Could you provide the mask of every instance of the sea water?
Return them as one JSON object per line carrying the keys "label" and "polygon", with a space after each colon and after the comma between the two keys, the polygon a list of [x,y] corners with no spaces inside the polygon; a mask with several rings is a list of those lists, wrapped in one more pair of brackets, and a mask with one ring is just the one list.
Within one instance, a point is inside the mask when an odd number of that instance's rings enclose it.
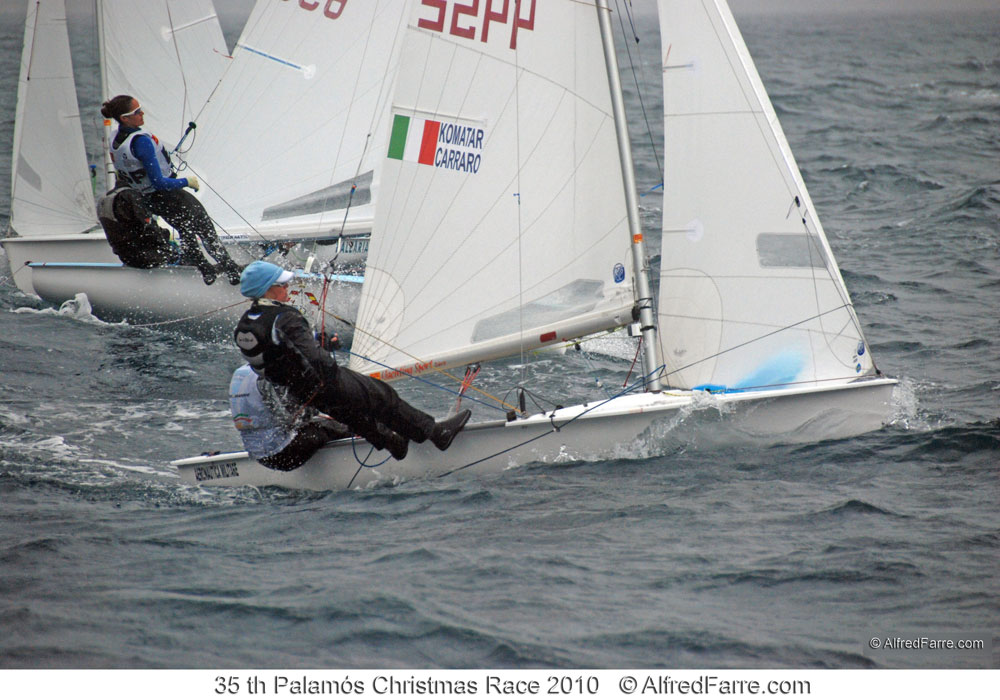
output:
{"label": "sea water", "polygon": [[[652,667],[683,668],[976,668],[1000,666],[1000,135],[1000,13],[972,14],[738,16],[822,219],[881,370],[901,381],[890,426],[859,438],[801,446],[716,448],[709,435],[671,442],[664,456],[517,468],[488,478],[454,477],[337,493],[201,488],[180,483],[169,460],[240,445],[228,415],[225,390],[240,356],[228,340],[195,340],[167,331],[101,323],[81,309],[54,310],[15,289],[4,258],[0,288],[0,666],[8,668],[296,668]],[[561,403],[592,397],[628,378],[628,367],[602,354],[533,357],[527,368],[544,398]],[[10,145],[23,19],[0,12],[0,181],[9,182]],[[656,253],[659,163],[640,115],[632,124],[645,224]],[[656,84],[658,45],[648,19],[639,21],[636,75],[623,63],[630,111],[640,113],[634,84]],[[945,653],[924,648],[872,650],[874,638],[985,640],[985,650]],[[93,56],[77,61],[81,108],[93,126],[100,101]],[[89,40],[90,25],[76,20],[69,25],[77,49]],[[655,137],[659,102],[643,97]],[[6,223],[10,199],[5,187],[0,198],[0,224]],[[483,372],[493,382],[509,365],[496,363]],[[434,397],[403,387],[418,404]],[[93,160],[100,143],[88,135]]]}

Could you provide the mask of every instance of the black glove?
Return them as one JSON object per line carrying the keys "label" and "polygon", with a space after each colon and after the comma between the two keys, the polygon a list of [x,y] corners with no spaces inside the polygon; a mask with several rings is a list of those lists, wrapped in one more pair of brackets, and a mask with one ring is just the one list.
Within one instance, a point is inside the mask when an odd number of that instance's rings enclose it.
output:
{"label": "black glove", "polygon": [[331,331],[326,333],[317,333],[317,339],[321,347],[329,351],[342,349],[342,344],[336,332]]}

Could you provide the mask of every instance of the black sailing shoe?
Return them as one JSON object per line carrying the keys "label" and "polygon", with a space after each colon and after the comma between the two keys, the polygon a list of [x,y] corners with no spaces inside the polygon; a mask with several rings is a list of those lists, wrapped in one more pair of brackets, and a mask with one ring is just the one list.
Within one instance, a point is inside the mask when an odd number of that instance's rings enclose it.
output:
{"label": "black sailing shoe", "polygon": [[454,415],[436,423],[430,438],[434,445],[440,450],[447,450],[456,436],[464,427],[471,416],[471,410],[466,409]]}

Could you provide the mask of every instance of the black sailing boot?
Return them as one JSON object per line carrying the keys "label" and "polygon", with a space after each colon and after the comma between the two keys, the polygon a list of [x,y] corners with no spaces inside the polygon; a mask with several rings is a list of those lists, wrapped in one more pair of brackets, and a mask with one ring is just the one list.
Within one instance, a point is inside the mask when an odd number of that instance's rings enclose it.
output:
{"label": "black sailing boot", "polygon": [[211,285],[215,282],[217,275],[215,268],[206,262],[198,264],[198,268],[203,278],[204,283],[207,285]]}
{"label": "black sailing boot", "polygon": [[383,434],[385,442],[385,447],[390,453],[395,460],[400,461],[407,457],[409,440],[396,432],[386,429]]}
{"label": "black sailing boot", "polygon": [[455,437],[464,427],[471,415],[471,410],[466,409],[454,415],[441,421],[436,422],[430,438],[434,445],[440,450],[446,450],[451,444]]}
{"label": "black sailing boot", "polygon": [[219,266],[220,270],[227,275],[229,283],[234,286],[240,284],[243,267],[231,259],[225,261]]}

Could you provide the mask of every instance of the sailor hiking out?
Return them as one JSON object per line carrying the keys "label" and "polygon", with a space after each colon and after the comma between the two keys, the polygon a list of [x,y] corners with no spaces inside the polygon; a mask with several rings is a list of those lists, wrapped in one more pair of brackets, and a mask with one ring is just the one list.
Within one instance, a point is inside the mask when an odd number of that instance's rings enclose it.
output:
{"label": "sailor hiking out", "polygon": [[126,266],[147,269],[166,265],[177,260],[179,252],[171,243],[170,232],[155,223],[150,212],[143,202],[141,193],[131,187],[119,186],[110,191],[97,202],[98,218],[105,232],[106,237],[113,251]]}
{"label": "sailor hiking out", "polygon": [[243,364],[234,372],[231,382],[229,396],[232,416],[244,446],[249,455],[268,468],[284,471],[290,471],[302,465],[328,442],[353,436],[351,431],[344,425],[295,400],[287,388],[274,385],[256,374],[248,364]]}
{"label": "sailor hiking out", "polygon": [[[136,98],[128,95],[119,95],[102,104],[101,114],[107,118],[113,118],[120,124],[110,147],[118,185],[131,187],[141,193],[143,203],[149,211],[163,218],[179,232],[181,244],[181,263],[197,266],[206,284],[212,284],[220,272],[225,273],[231,284],[238,284],[241,267],[231,258],[219,239],[211,219],[198,199],[184,188],[199,190],[200,183],[195,175],[177,179],[167,152],[156,136],[143,129],[144,113]],[[199,246],[199,241],[214,261],[206,257]]]}
{"label": "sailor hiking out", "polygon": [[387,449],[395,459],[402,460],[407,454],[409,441],[421,443],[429,439],[441,450],[447,449],[469,419],[472,412],[465,410],[437,423],[433,417],[407,403],[386,383],[339,366],[334,358],[314,335],[302,313],[288,302],[287,284],[293,275],[270,263],[256,260],[242,272],[240,292],[254,301],[239,322],[234,332],[235,341],[254,372],[278,386],[287,387],[294,399],[343,423],[378,449]]}

